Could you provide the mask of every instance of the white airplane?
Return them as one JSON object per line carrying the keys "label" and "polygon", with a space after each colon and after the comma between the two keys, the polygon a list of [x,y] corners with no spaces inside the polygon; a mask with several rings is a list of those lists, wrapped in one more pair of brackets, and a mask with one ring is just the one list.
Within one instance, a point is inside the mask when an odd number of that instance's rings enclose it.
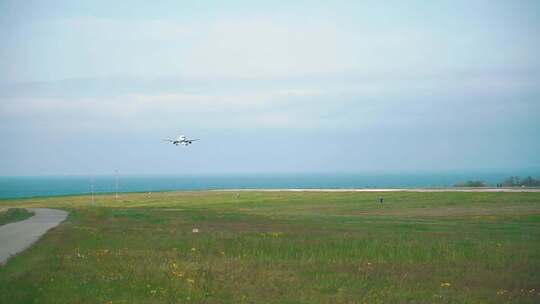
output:
{"label": "white airplane", "polygon": [[164,141],[170,142],[175,145],[177,146],[180,144],[187,146],[191,144],[195,141],[199,140],[201,139],[189,139],[184,136],[184,135],[180,135],[176,140],[172,139],[161,139]]}

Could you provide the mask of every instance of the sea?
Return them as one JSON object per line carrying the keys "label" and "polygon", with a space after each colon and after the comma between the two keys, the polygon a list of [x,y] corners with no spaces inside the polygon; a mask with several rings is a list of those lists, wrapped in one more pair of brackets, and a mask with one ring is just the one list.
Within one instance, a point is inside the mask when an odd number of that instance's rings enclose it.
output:
{"label": "sea", "polygon": [[138,192],[208,190],[231,189],[317,189],[321,188],[338,189],[377,188],[429,188],[450,187],[456,184],[471,180],[480,180],[492,186],[500,183],[509,176],[531,177],[540,178],[540,169],[512,171],[508,170],[488,171],[417,172],[369,173],[290,173],[236,174],[182,175],[122,175],[76,176],[0,176],[0,199],[89,194],[92,193]]}

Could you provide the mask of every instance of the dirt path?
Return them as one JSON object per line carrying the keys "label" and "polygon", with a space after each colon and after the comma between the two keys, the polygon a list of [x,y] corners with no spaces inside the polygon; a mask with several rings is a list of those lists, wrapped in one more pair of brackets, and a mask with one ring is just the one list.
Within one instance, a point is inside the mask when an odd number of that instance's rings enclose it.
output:
{"label": "dirt path", "polygon": [[56,226],[66,219],[68,214],[66,211],[53,209],[41,208],[31,208],[35,215],[25,220],[0,226],[0,264],[5,263],[9,257],[18,253],[29,247],[48,231],[50,229]]}

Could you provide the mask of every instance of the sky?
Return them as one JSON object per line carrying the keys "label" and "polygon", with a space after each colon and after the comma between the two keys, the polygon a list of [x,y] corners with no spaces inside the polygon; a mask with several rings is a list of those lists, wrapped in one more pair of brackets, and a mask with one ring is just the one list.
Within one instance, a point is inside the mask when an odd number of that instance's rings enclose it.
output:
{"label": "sky", "polygon": [[[401,1],[149,1],[5,1],[0,1],[0,175],[78,175],[114,173],[116,169],[126,174],[206,174],[296,172],[393,172],[540,168],[540,2],[535,0]],[[160,140],[181,135],[202,139],[188,147],[175,147]]]}

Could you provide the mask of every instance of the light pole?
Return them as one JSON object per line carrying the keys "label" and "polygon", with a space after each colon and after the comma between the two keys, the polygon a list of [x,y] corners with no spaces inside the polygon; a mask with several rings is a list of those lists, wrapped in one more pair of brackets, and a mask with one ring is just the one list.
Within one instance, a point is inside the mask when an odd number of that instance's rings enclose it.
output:
{"label": "light pole", "polygon": [[119,200],[118,199],[118,170],[115,170],[116,175],[115,180],[115,201]]}
{"label": "light pole", "polygon": [[91,204],[94,205],[94,180],[92,176],[90,180],[91,196]]}

